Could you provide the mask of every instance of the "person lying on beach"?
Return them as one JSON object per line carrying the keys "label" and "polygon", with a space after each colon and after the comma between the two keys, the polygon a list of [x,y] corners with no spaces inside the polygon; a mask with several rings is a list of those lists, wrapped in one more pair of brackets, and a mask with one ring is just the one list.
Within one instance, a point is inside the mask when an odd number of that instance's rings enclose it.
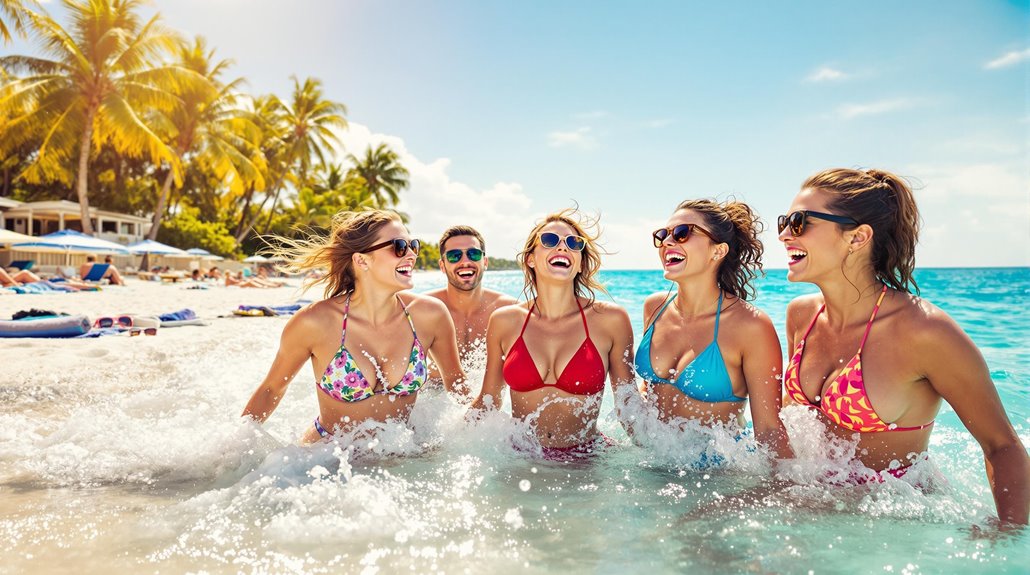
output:
{"label": "person lying on beach", "polygon": [[756,294],[751,282],[761,270],[762,245],[758,237],[762,229],[761,222],[748,205],[734,201],[720,203],[709,200],[688,200],[679,204],[664,227],[651,234],[666,279],[676,283],[676,293],[659,292],[646,298],[644,306],[644,335],[635,356],[635,370],[644,379],[646,399],[657,406],[657,414],[663,421],[698,420],[744,428],[743,411],[749,398],[756,439],[780,458],[792,458],[785,428],[780,418],[782,355],[779,339],[768,315],[743,300]]}
{"label": "person lying on beach", "polygon": [[0,268],[0,287],[9,287],[20,286],[24,283],[39,282],[41,278],[29,270],[15,270],[9,273],[5,268]]}
{"label": "person lying on beach", "polygon": [[614,388],[634,385],[628,358],[632,351],[633,339],[631,323],[627,312],[617,305],[594,300],[595,290],[605,291],[596,278],[600,264],[600,255],[595,236],[590,234],[577,210],[567,209],[548,216],[533,228],[517,258],[523,269],[528,302],[498,308],[490,317],[487,330],[487,361],[482,391],[473,403],[473,409],[500,409],[504,385],[509,388],[514,418],[531,422],[535,436],[547,457],[585,456],[611,442],[596,429],[607,376]]}
{"label": "person lying on beach", "polygon": [[[481,234],[470,226],[455,226],[444,231],[439,244],[441,255],[438,266],[449,282],[446,287],[425,293],[442,301],[447,308],[455,325],[458,350],[463,361],[474,359],[468,356],[478,350],[485,339],[488,321],[492,312],[501,307],[518,303],[515,298],[483,287],[482,280],[489,263],[485,250],[485,242]],[[434,365],[433,378],[437,378]]]}
{"label": "person lying on beach", "polygon": [[263,280],[255,276],[248,277],[244,277],[242,270],[234,275],[230,273],[225,273],[225,286],[236,286],[246,288],[276,288],[285,286],[287,282],[270,280]]}
{"label": "person lying on beach", "polygon": [[379,209],[361,212],[342,212],[334,217],[330,237],[299,241],[282,238],[291,272],[301,273],[321,266],[330,270],[328,275],[307,285],[325,284],[325,299],[300,310],[287,322],[281,337],[279,350],[267,375],[249,401],[242,415],[263,423],[276,408],[293,378],[309,359],[320,413],[301,440],[309,444],[335,433],[346,432],[368,420],[382,421],[393,420],[406,421],[428,376],[427,357],[430,353],[441,370],[446,390],[464,394],[465,378],[459,363],[453,327],[447,308],[437,299],[408,292],[413,286],[412,273],[421,242],[413,240],[397,214]]}
{"label": "person lying on beach", "polygon": [[[807,178],[786,214],[778,218],[779,237],[788,255],[788,281],[815,283],[820,293],[798,297],[787,306],[786,330],[791,357],[784,374],[784,388],[788,401],[813,409],[833,435],[859,441],[854,455],[867,469],[901,478],[928,449],[932,427],[943,401],[947,401],[983,449],[987,475],[1002,525],[1026,525],[1030,514],[1030,459],[1005,412],[983,356],[966,333],[942,310],[920,297],[913,273],[920,216],[911,189],[900,177],[882,170],[829,169]],[[855,484],[878,479],[855,477]]]}

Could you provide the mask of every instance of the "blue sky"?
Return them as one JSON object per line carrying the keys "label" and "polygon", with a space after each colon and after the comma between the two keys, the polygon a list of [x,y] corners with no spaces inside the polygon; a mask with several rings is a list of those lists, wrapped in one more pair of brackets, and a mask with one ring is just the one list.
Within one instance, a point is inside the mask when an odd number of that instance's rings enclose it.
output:
{"label": "blue sky", "polygon": [[[167,0],[153,3],[168,25],[189,35],[204,35],[220,57],[235,59],[234,74],[248,79],[250,92],[288,95],[291,74],[322,78],[328,95],[348,105],[351,129],[342,136],[348,149],[358,153],[370,142],[387,141],[400,151],[413,176],[403,207],[412,215],[412,232],[433,241],[448,224],[467,223],[481,227],[493,255],[509,257],[538,217],[576,202],[587,212],[600,215],[609,268],[658,269],[649,234],[683,198],[732,196],[750,203],[771,226],[809,174],[828,167],[879,167],[914,179],[925,225],[917,257],[918,266],[1030,265],[1030,164],[1028,160],[1030,41],[1030,2],[869,2],[847,5],[823,2],[709,2],[499,1]],[[766,267],[785,267],[785,254],[770,232],[766,237]]]}

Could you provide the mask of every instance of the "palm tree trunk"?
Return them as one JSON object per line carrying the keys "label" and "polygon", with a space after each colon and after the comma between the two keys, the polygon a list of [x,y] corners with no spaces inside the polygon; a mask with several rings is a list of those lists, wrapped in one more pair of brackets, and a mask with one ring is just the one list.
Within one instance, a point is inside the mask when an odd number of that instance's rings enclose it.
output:
{"label": "palm tree trunk", "polygon": [[95,109],[89,109],[87,114],[80,145],[79,160],[76,189],[81,212],[81,225],[83,233],[90,235],[94,234],[89,214],[87,179],[91,140],[95,115]]}
{"label": "palm tree trunk", "polygon": [[[244,226],[239,229],[236,235],[236,241],[239,245],[250,232],[260,216],[262,211],[270,196],[266,194],[265,198],[262,202],[255,214],[248,218],[245,211],[242,217],[244,221],[250,219]],[[285,178],[285,173],[277,179],[274,187],[275,191],[275,197],[277,198],[283,182]]]}
{"label": "palm tree trunk", "polygon": [[277,190],[273,199],[273,203],[270,209],[269,217],[266,221],[263,231],[260,233],[263,235],[267,234],[274,216],[274,210],[276,209],[277,203],[281,188],[277,189]]}
{"label": "palm tree trunk", "polygon": [[157,236],[163,216],[165,210],[165,206],[173,178],[173,173],[171,167],[162,185],[157,204],[154,212],[152,225],[148,233],[148,239],[156,241]]}

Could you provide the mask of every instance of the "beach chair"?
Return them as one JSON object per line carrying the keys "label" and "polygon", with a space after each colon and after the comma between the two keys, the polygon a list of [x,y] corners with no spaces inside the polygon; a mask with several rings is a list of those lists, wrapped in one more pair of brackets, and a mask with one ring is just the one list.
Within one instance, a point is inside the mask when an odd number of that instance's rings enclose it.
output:
{"label": "beach chair", "polygon": [[33,260],[18,260],[12,261],[9,265],[9,267],[13,267],[22,270],[31,270],[36,261]]}
{"label": "beach chair", "polygon": [[98,282],[102,280],[106,272],[110,266],[109,264],[103,264],[95,263],[88,272],[82,279],[88,282]]}

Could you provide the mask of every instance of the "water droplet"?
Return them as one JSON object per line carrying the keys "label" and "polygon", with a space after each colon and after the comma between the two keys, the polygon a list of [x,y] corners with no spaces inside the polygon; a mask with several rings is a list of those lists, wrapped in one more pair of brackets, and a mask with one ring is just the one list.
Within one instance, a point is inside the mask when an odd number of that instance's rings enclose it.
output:
{"label": "water droplet", "polygon": [[888,425],[888,430],[893,430],[897,428],[898,426],[894,423],[892,423]]}
{"label": "water droplet", "polygon": [[528,480],[524,479],[519,482],[519,486],[520,490],[524,492],[528,492],[529,491],[531,487],[531,482]]}
{"label": "water droplet", "polygon": [[533,468],[532,466],[530,472],[535,474],[538,473],[538,469],[534,466]]}

